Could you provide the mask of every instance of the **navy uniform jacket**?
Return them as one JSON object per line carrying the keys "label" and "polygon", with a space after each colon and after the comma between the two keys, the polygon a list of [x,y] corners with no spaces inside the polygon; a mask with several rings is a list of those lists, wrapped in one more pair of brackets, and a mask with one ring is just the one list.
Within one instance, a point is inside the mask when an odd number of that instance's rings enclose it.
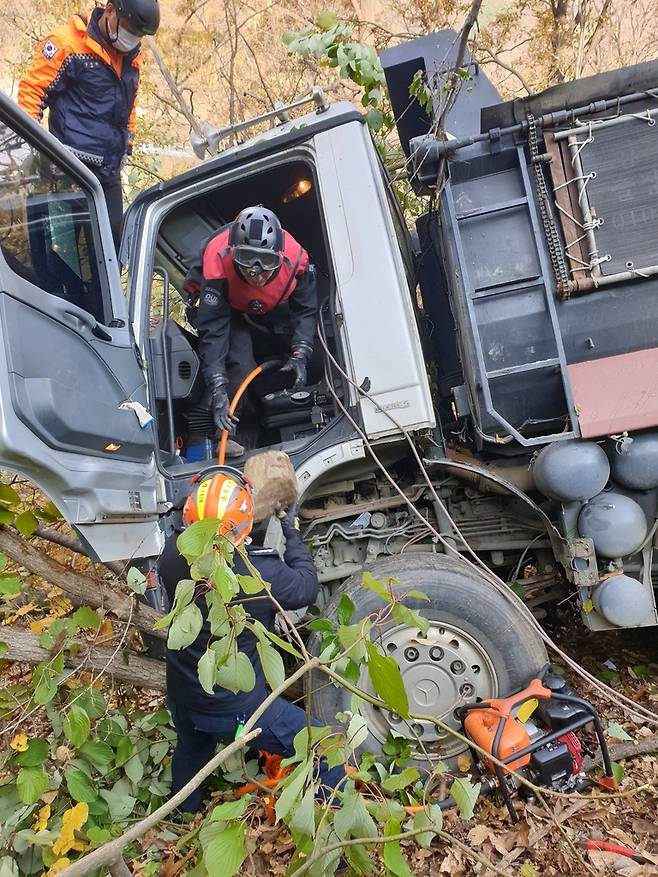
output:
{"label": "navy uniform jacket", "polygon": [[[262,702],[269,693],[256,648],[256,639],[250,631],[244,631],[238,638],[238,648],[248,656],[255,670],[256,684],[252,691],[235,694],[222,688],[216,688],[212,696],[208,695],[199,684],[196,665],[208,646],[210,635],[205,598],[201,597],[197,603],[204,617],[204,624],[197,640],[185,650],[167,650],[166,656],[168,697],[180,707],[185,707],[191,712],[235,718],[244,715],[250,715]],[[284,609],[298,609],[313,603],[317,597],[319,586],[315,564],[297,529],[286,529],[286,548],[283,562],[276,552],[253,545],[248,547],[249,558],[265,581],[269,582],[272,594]],[[160,572],[165,589],[172,603],[178,581],[189,577],[189,566],[177,550],[174,538],[170,538],[161,557]],[[267,596],[258,595],[256,600],[251,594],[245,608],[251,617],[258,620],[270,631],[274,628],[276,609]],[[248,575],[248,570],[237,555],[234,569],[237,574]]]}

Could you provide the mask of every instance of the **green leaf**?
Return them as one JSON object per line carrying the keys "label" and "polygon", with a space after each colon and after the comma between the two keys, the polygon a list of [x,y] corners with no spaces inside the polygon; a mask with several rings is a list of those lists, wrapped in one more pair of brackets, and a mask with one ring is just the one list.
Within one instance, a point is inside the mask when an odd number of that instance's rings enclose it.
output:
{"label": "green leaf", "polygon": [[246,825],[240,822],[230,824],[218,823],[213,823],[209,825],[204,848],[204,862],[209,877],[233,877],[240,869],[246,857],[245,839]]}
{"label": "green leaf", "polygon": [[89,777],[81,769],[72,769],[66,775],[66,782],[69,793],[74,801],[90,803],[96,800],[98,793]]}
{"label": "green leaf", "polygon": [[314,784],[310,784],[298,805],[295,809],[289,827],[296,834],[304,835],[312,838],[315,837],[315,796],[316,790]]}
{"label": "green leaf", "polygon": [[366,650],[365,639],[372,625],[369,619],[353,625],[340,625],[337,630],[338,639],[345,650],[349,650],[349,655],[352,660],[359,662],[366,658]]}
{"label": "green leaf", "polygon": [[133,755],[127,762],[124,767],[127,777],[134,783],[139,783],[142,779],[144,775],[144,766],[138,755]]}
{"label": "green leaf", "polygon": [[273,690],[279,687],[285,681],[285,670],[283,660],[280,654],[274,647],[269,644],[259,640],[256,644],[257,651],[260,658],[264,674],[269,686]]}
{"label": "green leaf", "polygon": [[535,866],[530,863],[525,862],[520,866],[519,873],[520,877],[539,877],[539,872]]}
{"label": "green leaf", "polygon": [[216,519],[204,519],[190,525],[178,536],[176,544],[179,551],[190,564],[208,550],[218,532],[220,521]]}
{"label": "green leaf", "polygon": [[147,580],[145,575],[140,570],[135,567],[131,567],[128,572],[126,579],[127,585],[135,593],[142,595],[146,592],[147,586]]}
{"label": "green leaf", "polygon": [[24,767],[19,771],[16,783],[18,794],[20,799],[23,803],[28,805],[36,803],[48,787],[48,777],[43,767],[38,767]]}
{"label": "green leaf", "polygon": [[166,740],[155,743],[151,746],[149,751],[152,760],[155,765],[160,764],[160,763],[168,752],[170,748],[170,742]]}
{"label": "green leaf", "polygon": [[18,505],[21,501],[17,492],[11,487],[3,483],[0,483],[0,503],[11,506]]}
{"label": "green leaf", "polygon": [[361,795],[356,791],[354,781],[350,780],[346,785],[342,805],[336,812],[334,818],[334,829],[340,840],[345,840],[350,836],[372,838],[377,837],[377,827],[372,817],[368,811]]}
{"label": "green leaf", "polygon": [[241,798],[231,801],[224,802],[214,807],[209,817],[211,821],[228,821],[242,817],[252,799],[250,795],[246,795]]}
{"label": "green leaf", "polygon": [[33,534],[37,529],[39,525],[38,520],[32,511],[28,510],[17,517],[15,521],[15,526],[24,538],[27,538]]}
{"label": "green leaf", "polygon": [[265,637],[283,650],[295,657],[301,659],[302,657],[301,653],[287,641],[268,629],[264,627],[260,621],[256,620],[253,625],[253,631],[260,641]]}
{"label": "green leaf", "polygon": [[87,713],[88,717],[92,720],[100,718],[107,712],[107,703],[102,693],[93,687],[88,689],[81,695],[75,695],[76,704]]}
{"label": "green leaf", "polygon": [[618,786],[620,785],[623,779],[625,774],[625,770],[624,766],[616,762],[612,762],[611,765],[614,779]]}
{"label": "green leaf", "polygon": [[375,646],[370,642],[366,642],[368,657],[368,673],[374,689],[378,696],[403,718],[409,718],[409,708],[408,699],[398,665],[392,657],[380,655]]}
{"label": "green leaf", "polygon": [[417,769],[413,767],[409,767],[398,773],[388,776],[382,781],[381,785],[384,790],[391,792],[398,791],[415,782],[419,777],[419,773]]}
{"label": "green leaf", "polygon": [[400,603],[396,603],[393,607],[392,611],[393,619],[399,624],[403,624],[419,631],[424,638],[429,630],[429,621],[422,616],[417,610],[409,608]]}
{"label": "green leaf", "polygon": [[352,600],[344,593],[341,595],[337,609],[337,617],[340,625],[348,625],[356,607]]}
{"label": "green leaf", "polygon": [[443,825],[443,812],[437,804],[431,804],[428,810],[424,809],[414,814],[412,825],[414,829],[422,829],[427,828],[426,832],[416,835],[415,839],[418,844],[425,847],[430,847],[431,843],[437,832],[441,830]]}
{"label": "green leaf", "polygon": [[4,654],[9,651],[9,646],[6,642],[2,641],[0,641],[0,656]]}
{"label": "green leaf", "polygon": [[[122,791],[117,791],[116,787],[111,790],[101,789],[100,794],[103,799],[107,802],[111,819],[116,822],[124,820],[131,815],[137,802],[136,798]],[[128,786],[127,779],[124,784]]]}
{"label": "green leaf", "polygon": [[198,677],[202,687],[207,694],[212,695],[214,690],[214,686],[216,673],[216,668],[217,654],[211,649],[207,649],[197,663],[197,669]]}
{"label": "green leaf", "polygon": [[83,756],[100,771],[104,771],[108,767],[114,762],[114,752],[108,744],[98,739],[88,741],[79,747],[79,753]]}
{"label": "green leaf", "polygon": [[219,564],[224,562],[220,554],[214,550],[210,550],[196,559],[190,568],[190,575],[195,581],[204,580],[208,580],[212,578]]}
{"label": "green leaf", "polygon": [[[384,843],[382,854],[385,865],[389,872],[397,877],[413,877],[408,865],[402,853],[399,841]],[[401,827],[399,822],[394,819],[388,819],[384,828],[384,836],[393,836],[401,833]]]}
{"label": "green leaf", "polygon": [[49,748],[47,740],[43,738],[33,738],[28,741],[28,750],[18,753],[16,757],[16,762],[23,767],[35,767],[43,765],[48,755]]}
{"label": "green leaf", "polygon": [[101,620],[97,612],[93,609],[87,606],[81,606],[75,611],[71,617],[72,619],[79,628],[90,628],[96,630],[100,627]]}
{"label": "green leaf", "polygon": [[57,692],[57,686],[52,674],[48,672],[42,672],[34,692],[34,702],[40,705],[46,705],[54,698]]}
{"label": "green leaf", "polygon": [[645,665],[637,665],[632,668],[635,675],[639,679],[650,678],[653,674],[651,668]]}
{"label": "green leaf", "polygon": [[358,714],[354,714],[350,720],[346,733],[346,737],[347,743],[352,750],[356,749],[365,742],[369,732],[367,719]]}
{"label": "green leaf", "polygon": [[127,762],[132,756],[134,749],[134,745],[131,739],[127,736],[122,736],[117,745],[115,763],[117,767],[121,766]]}
{"label": "green leaf", "polygon": [[235,694],[239,691],[250,692],[255,687],[256,681],[254,670],[250,661],[246,654],[233,650],[229,654],[225,663],[218,668],[216,676],[216,684],[222,686]]}
{"label": "green leaf", "polygon": [[619,723],[613,721],[608,724],[607,733],[609,737],[622,741],[631,741],[632,738]]}
{"label": "green leaf", "polygon": [[336,15],[330,11],[326,10],[319,13],[315,23],[320,30],[327,31],[336,25],[338,20]]}
{"label": "green leaf", "polygon": [[174,619],[169,630],[167,645],[168,649],[177,650],[186,648],[196,640],[201,630],[203,623],[203,617],[200,609],[196,604],[192,603],[183,609],[181,613]]}
{"label": "green leaf", "polygon": [[284,781],[284,786],[277,800],[275,808],[276,816],[278,820],[283,820],[289,813],[294,805],[300,798],[304,785],[310,779],[313,763],[301,763]]}
{"label": "green leaf", "polygon": [[469,777],[460,777],[455,779],[450,788],[449,795],[454,798],[463,819],[469,820],[473,815],[475,804],[479,796],[481,785],[480,783],[475,784],[471,783]]}
{"label": "green leaf", "polygon": [[64,718],[63,723],[63,731],[68,741],[76,748],[82,745],[88,737],[90,732],[90,720],[86,712],[78,705],[74,704]]}
{"label": "green leaf", "polygon": [[236,575],[241,590],[244,594],[253,595],[261,593],[265,588],[264,584],[262,580],[254,576]]}
{"label": "green leaf", "polygon": [[366,113],[366,120],[368,125],[374,132],[378,132],[384,125],[384,113],[379,109],[371,106]]}
{"label": "green leaf", "polygon": [[7,596],[15,596],[19,594],[23,587],[23,582],[16,576],[4,576],[0,578],[0,594],[3,594]]}
{"label": "green leaf", "polygon": [[0,524],[6,525],[12,523],[14,519],[13,513],[4,507],[0,507]]}
{"label": "green leaf", "polygon": [[394,599],[389,588],[372,576],[372,574],[366,571],[362,575],[362,586],[367,589],[372,591],[383,600],[386,602],[391,603]]}
{"label": "green leaf", "polygon": [[407,592],[403,595],[407,598],[425,601],[429,602],[430,598],[424,593],[420,591],[416,590],[411,590]]}

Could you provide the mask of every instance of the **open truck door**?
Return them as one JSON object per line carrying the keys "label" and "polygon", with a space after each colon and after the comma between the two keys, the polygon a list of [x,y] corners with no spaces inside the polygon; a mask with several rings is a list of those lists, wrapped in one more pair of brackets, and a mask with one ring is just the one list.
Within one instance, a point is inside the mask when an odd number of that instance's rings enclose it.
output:
{"label": "open truck door", "polygon": [[95,556],[104,561],[156,555],[161,548],[152,425],[144,425],[148,419],[145,371],[132,337],[103,193],[97,179],[61,144],[32,120],[5,95],[0,92],[0,466],[29,478],[52,500]]}

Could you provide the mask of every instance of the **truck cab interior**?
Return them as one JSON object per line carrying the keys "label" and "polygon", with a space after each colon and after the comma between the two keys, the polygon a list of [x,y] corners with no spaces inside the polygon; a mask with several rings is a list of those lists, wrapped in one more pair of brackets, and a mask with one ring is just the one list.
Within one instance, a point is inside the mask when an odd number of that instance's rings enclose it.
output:
{"label": "truck cab interior", "polygon": [[[150,332],[152,396],[155,400],[161,462],[169,470],[216,457],[217,439],[200,366],[197,334],[186,318],[187,297],[183,290],[183,280],[190,265],[197,259],[205,242],[250,204],[262,204],[276,213],[282,224],[307,251],[316,270],[320,326],[332,354],[336,352],[333,312],[333,274],[317,184],[311,164],[300,159],[274,165],[179,204],[162,220],[158,233],[150,312]],[[336,406],[326,384],[324,352],[316,331],[313,356],[310,361],[306,386],[291,390],[292,376],[278,373],[276,368],[252,381],[240,409],[240,422],[233,438],[246,448],[245,454],[268,447],[281,447],[289,453],[301,449],[336,417]],[[283,358],[281,339],[247,316],[257,364]]]}

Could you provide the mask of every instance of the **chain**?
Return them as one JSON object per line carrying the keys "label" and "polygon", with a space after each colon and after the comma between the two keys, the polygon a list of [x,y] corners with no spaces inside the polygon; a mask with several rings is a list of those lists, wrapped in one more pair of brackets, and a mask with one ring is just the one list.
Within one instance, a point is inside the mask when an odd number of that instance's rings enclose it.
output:
{"label": "chain", "polygon": [[546,238],[551,262],[557,283],[557,290],[560,298],[568,298],[570,293],[569,288],[569,275],[558,231],[551,212],[548,188],[546,182],[543,165],[543,159],[539,152],[536,121],[532,114],[528,114],[528,140],[530,156],[535,178],[542,222]]}

